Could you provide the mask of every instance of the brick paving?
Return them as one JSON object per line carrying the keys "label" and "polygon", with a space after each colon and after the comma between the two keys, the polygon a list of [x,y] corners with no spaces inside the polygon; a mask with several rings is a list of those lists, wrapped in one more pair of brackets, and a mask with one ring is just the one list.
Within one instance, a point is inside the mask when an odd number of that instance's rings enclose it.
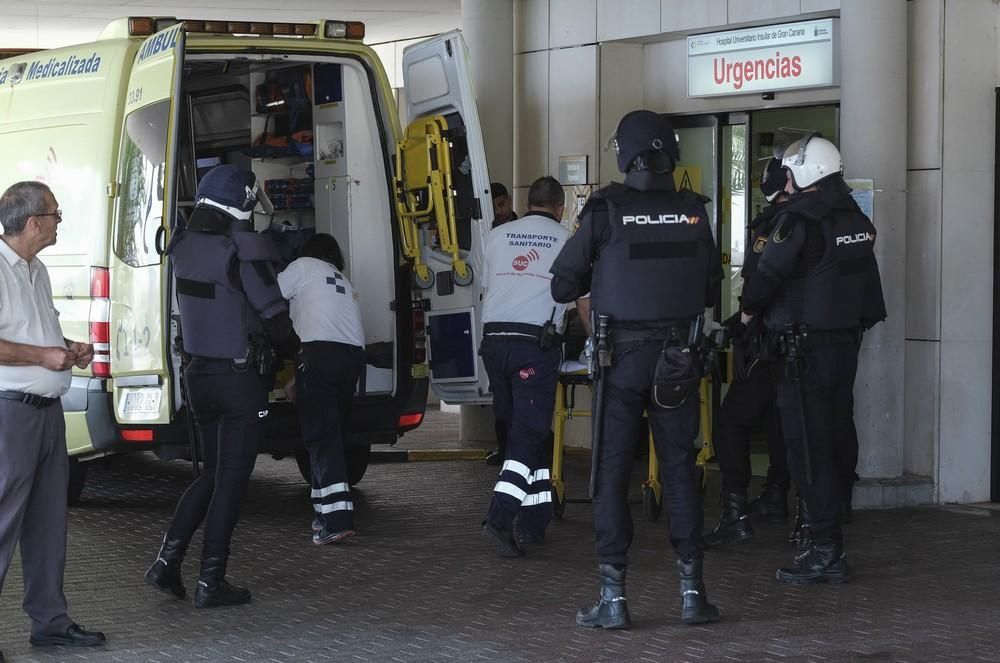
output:
{"label": "brick paving", "polygon": [[[259,459],[242,519],[235,536],[230,578],[253,589],[255,600],[247,606],[200,611],[144,586],[141,575],[153,559],[166,520],[190,473],[184,462],[160,462],[150,455],[135,455],[93,468],[80,506],[72,509],[66,591],[75,620],[108,633],[110,645],[98,650],[37,650],[27,646],[28,618],[20,611],[21,578],[17,559],[0,604],[0,647],[11,661],[785,661],[1000,661],[1000,513],[982,507],[944,507],[860,512],[847,530],[849,557],[856,571],[850,585],[788,588],[773,581],[774,568],[791,559],[784,526],[759,524],[755,541],[733,550],[708,553],[705,572],[709,595],[724,613],[721,623],[690,628],[680,624],[676,574],[665,541],[665,522],[647,522],[638,503],[633,508],[636,530],[628,585],[633,631],[604,632],[579,629],[572,623],[576,608],[597,596],[589,504],[568,503],[564,519],[553,524],[546,544],[519,560],[498,560],[477,532],[497,470],[477,461],[374,464],[354,492],[360,536],[340,546],[314,547],[309,541],[310,512],[305,487],[292,460]],[[455,419],[436,419],[425,429],[405,438],[411,449],[454,439]],[[569,497],[584,496],[587,461],[573,456],[566,461]],[[189,590],[193,589],[197,561],[183,567]],[[637,462],[634,497],[637,503],[644,465]],[[710,498],[706,525],[719,510]]]}

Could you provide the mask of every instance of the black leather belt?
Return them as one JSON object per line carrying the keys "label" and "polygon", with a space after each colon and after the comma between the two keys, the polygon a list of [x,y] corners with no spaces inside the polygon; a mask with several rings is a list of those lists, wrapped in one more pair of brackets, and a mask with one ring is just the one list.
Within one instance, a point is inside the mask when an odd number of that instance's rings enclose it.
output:
{"label": "black leather belt", "polygon": [[525,323],[503,322],[491,322],[484,324],[483,331],[484,335],[501,335],[520,334],[526,336],[530,336],[536,339],[540,336],[542,330],[542,326]]}
{"label": "black leather belt", "polygon": [[24,392],[12,391],[0,391],[0,399],[18,401],[40,409],[45,408],[53,404],[60,399],[41,396]]}

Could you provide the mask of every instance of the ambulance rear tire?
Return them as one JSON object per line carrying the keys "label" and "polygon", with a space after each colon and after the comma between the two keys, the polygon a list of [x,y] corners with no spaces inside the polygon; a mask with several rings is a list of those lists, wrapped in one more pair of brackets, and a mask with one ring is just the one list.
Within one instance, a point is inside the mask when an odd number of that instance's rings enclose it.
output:
{"label": "ambulance rear tire", "polygon": [[466,265],[466,274],[463,278],[453,266],[452,272],[453,279],[456,284],[463,287],[471,285],[474,279],[473,272],[471,265]]}
{"label": "ambulance rear tire", "polygon": [[[348,447],[345,451],[345,459],[349,485],[353,486],[360,482],[364,476],[370,463],[371,449],[367,444],[362,446]],[[305,448],[301,448],[296,451],[295,458],[302,478],[311,485],[312,481],[310,456]]]}
{"label": "ambulance rear tire", "polygon": [[69,473],[67,501],[70,506],[78,504],[84,487],[86,482],[86,477],[88,468],[88,464],[80,461],[77,457],[69,456]]}

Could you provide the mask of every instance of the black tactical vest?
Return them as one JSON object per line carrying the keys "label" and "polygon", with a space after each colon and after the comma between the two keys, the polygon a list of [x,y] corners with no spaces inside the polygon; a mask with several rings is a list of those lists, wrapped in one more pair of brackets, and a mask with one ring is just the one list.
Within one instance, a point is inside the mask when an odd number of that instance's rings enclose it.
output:
{"label": "black tactical vest", "polygon": [[281,260],[269,237],[251,232],[210,233],[185,230],[177,237],[170,250],[180,312],[184,350],[190,354],[205,357],[239,359],[247,357],[250,335],[262,333],[262,319],[248,301],[247,289],[266,290],[265,299],[276,299],[275,310],[285,306],[275,283],[266,283],[257,278],[243,280],[239,276],[241,263],[269,262],[278,265]]}
{"label": "black tactical vest", "polygon": [[819,224],[824,244],[823,255],[819,262],[786,281],[773,308],[787,322],[804,323],[810,330],[856,329],[860,325],[869,295],[865,292],[872,287],[869,278],[874,259],[875,227],[856,205],[848,193],[844,193],[831,204],[816,195],[800,202],[789,206],[787,214],[797,216],[797,224]]}
{"label": "black tactical vest", "polygon": [[702,313],[707,304],[706,298],[709,252],[713,250],[712,233],[702,197],[688,191],[640,191],[615,183],[592,194],[606,200],[610,240],[601,247],[593,270],[592,295],[594,310],[619,322],[636,322],[690,319]]}

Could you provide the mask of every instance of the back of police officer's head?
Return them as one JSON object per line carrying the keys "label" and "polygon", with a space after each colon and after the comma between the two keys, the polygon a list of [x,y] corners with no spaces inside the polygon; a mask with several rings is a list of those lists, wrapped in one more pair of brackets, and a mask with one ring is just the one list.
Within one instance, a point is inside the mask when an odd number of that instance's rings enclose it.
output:
{"label": "back of police officer's head", "polygon": [[300,252],[299,256],[317,259],[324,261],[334,266],[339,270],[343,270],[345,266],[345,262],[341,248],[337,241],[332,235],[323,233],[317,233],[305,242]]}
{"label": "back of police officer's head", "polygon": [[638,171],[648,171],[658,175],[672,173],[680,157],[676,135],[667,115],[645,110],[636,110],[627,114],[620,120],[613,139],[616,151],[619,170],[623,173]]}
{"label": "back of police officer's head", "polygon": [[821,136],[818,131],[807,135],[788,145],[782,156],[781,167],[789,173],[795,191],[800,192],[815,188],[823,188],[836,185],[838,180],[842,180],[843,164],[840,152],[834,144]]}
{"label": "back of police officer's head", "polygon": [[553,215],[558,219],[561,218],[565,203],[565,194],[561,184],[554,177],[544,176],[534,181],[528,191],[528,211],[545,211]]}
{"label": "back of police officer's head", "polygon": [[266,212],[271,212],[273,208],[260,186],[254,173],[234,165],[225,164],[217,166],[208,172],[199,183],[195,199],[195,209],[187,227],[191,230],[215,231],[230,228],[237,230],[252,230],[252,213],[259,203]]}

